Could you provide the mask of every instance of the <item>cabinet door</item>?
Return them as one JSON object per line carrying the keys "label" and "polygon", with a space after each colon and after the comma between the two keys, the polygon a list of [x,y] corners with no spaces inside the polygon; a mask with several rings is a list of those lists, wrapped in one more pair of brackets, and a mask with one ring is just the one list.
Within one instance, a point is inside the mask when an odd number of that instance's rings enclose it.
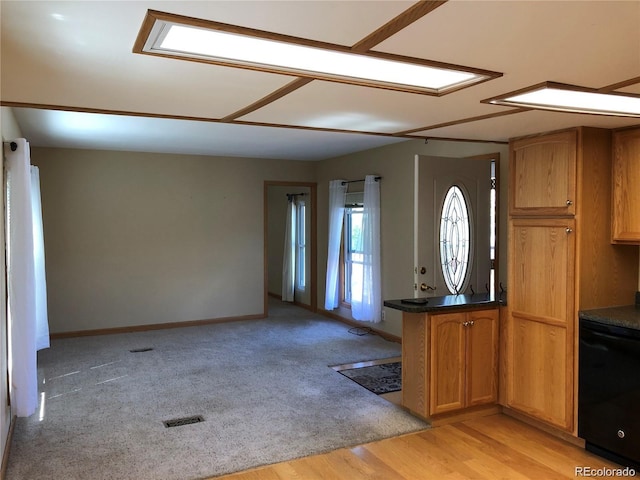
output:
{"label": "cabinet door", "polygon": [[467,326],[466,331],[467,339],[466,378],[467,382],[466,397],[466,407],[497,402],[498,344],[498,309],[469,312],[467,316]]}
{"label": "cabinet door", "polygon": [[465,319],[465,312],[459,313],[432,315],[431,320],[430,359],[430,406],[429,411],[430,415],[442,413],[463,408],[465,404],[465,329],[464,325]]}
{"label": "cabinet door", "polygon": [[553,324],[566,325],[573,320],[575,277],[575,221],[571,219],[535,219],[513,219],[510,224],[509,241],[509,279],[515,288],[509,289],[508,306],[511,314]]}
{"label": "cabinet door", "polygon": [[566,430],[571,430],[573,426],[573,377],[572,373],[573,361],[569,359],[567,348],[568,335],[566,327],[551,325],[516,317],[513,321],[511,352],[511,366],[512,370],[509,401],[509,406],[539,419]]}
{"label": "cabinet door", "polygon": [[511,215],[575,215],[576,181],[576,154],[577,134],[576,130],[512,141],[510,148],[510,198],[509,206]]}
{"label": "cabinet door", "polygon": [[613,189],[612,235],[614,243],[627,243],[636,244],[640,243],[640,129],[634,129],[615,132],[613,138],[613,165],[612,169]]}
{"label": "cabinet door", "polygon": [[575,311],[574,301],[575,241],[575,221],[571,219],[515,219],[511,221],[509,276],[515,286],[509,290],[509,318],[507,346],[507,404],[511,407],[566,430],[571,430],[573,426],[573,362]]}

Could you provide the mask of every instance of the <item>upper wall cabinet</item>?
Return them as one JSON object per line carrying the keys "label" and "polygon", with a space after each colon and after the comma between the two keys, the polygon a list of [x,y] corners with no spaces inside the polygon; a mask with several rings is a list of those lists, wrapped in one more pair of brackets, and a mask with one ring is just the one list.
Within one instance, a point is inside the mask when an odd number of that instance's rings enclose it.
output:
{"label": "upper wall cabinet", "polygon": [[577,132],[574,130],[515,140],[510,144],[510,192],[509,213],[513,216],[570,216],[575,214],[576,184],[576,158]]}
{"label": "upper wall cabinet", "polygon": [[612,231],[612,243],[640,244],[640,127],[632,129],[613,132],[613,164],[612,169],[613,191]]}

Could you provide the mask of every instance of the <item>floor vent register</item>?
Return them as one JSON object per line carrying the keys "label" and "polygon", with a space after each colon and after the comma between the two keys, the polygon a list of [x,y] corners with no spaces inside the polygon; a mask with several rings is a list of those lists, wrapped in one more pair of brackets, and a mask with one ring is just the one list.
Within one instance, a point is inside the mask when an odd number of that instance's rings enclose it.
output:
{"label": "floor vent register", "polygon": [[180,418],[169,420],[163,422],[166,428],[188,425],[197,423],[204,422],[204,418],[200,415],[195,416]]}

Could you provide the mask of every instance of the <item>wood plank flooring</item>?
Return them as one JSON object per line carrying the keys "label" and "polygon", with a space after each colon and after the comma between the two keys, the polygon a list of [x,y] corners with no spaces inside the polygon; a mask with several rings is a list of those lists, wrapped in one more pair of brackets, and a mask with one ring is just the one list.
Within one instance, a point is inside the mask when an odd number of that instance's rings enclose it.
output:
{"label": "wood plank flooring", "polygon": [[366,480],[469,479],[549,480],[577,478],[576,467],[607,468],[619,468],[619,466],[587,452],[583,449],[503,414],[474,419],[350,448],[344,448],[328,453],[285,462],[221,477],[217,480]]}

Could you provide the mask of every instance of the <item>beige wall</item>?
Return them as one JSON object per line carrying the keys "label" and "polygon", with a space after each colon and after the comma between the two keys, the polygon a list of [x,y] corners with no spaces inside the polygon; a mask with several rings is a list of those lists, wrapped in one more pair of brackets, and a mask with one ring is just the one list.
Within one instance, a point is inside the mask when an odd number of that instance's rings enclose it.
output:
{"label": "beige wall", "polygon": [[313,181],[315,165],[311,162],[302,162],[120,152],[33,148],[32,161],[40,167],[51,331],[55,333],[220,318],[263,315],[264,228],[263,191],[265,180]]}
{"label": "beige wall", "polygon": [[[335,178],[356,179],[371,173],[381,175],[383,299],[413,296],[413,164],[415,154],[460,157],[491,153],[501,154],[500,280],[506,287],[506,221],[508,146],[499,144],[415,140],[319,162],[307,162],[33,148],[32,158],[41,169],[51,332],[61,332],[263,314],[263,181],[318,182],[318,259],[317,280],[319,308],[324,304],[326,257],[328,181]],[[401,329],[401,314],[385,308],[385,321],[376,327],[399,336]]]}
{"label": "beige wall", "polygon": [[[11,414],[11,410],[9,406],[9,393],[7,389],[8,381],[7,327],[6,304],[6,289],[5,276],[3,273],[0,277],[0,454],[5,451],[6,442],[10,426]],[[22,137],[22,134],[11,109],[7,107],[0,107],[0,128],[3,142]],[[0,200],[0,250],[2,253],[0,256],[0,268],[5,272],[5,258],[4,249],[5,243],[4,234],[5,230],[4,221],[5,216],[4,211],[4,202]],[[0,172],[4,172],[4,152],[0,166]],[[4,178],[2,175],[2,194],[4,198]]]}
{"label": "beige wall", "polygon": [[[501,152],[503,173],[506,167],[506,145],[410,141],[320,162],[307,162],[63,149],[32,148],[32,162],[40,166],[41,175],[51,331],[55,333],[220,318],[263,315],[264,250],[263,197],[264,181],[318,182],[318,303],[323,306],[326,263],[328,181],[335,178],[356,179],[371,173],[381,175],[383,299],[413,296],[413,179],[415,154],[458,157]],[[386,321],[376,327],[400,335],[401,315],[385,308]],[[506,219],[506,209],[502,209],[501,218]]]}
{"label": "beige wall", "polygon": [[[318,169],[318,293],[319,309],[324,307],[325,288],[328,212],[328,182],[333,179],[360,179],[369,174],[381,175],[381,245],[382,267],[382,299],[413,298],[413,218],[414,158],[416,154],[450,157],[464,157],[499,152],[501,160],[500,260],[500,279],[506,287],[506,203],[508,155],[508,146],[500,144],[434,141],[425,142],[415,140],[373,149],[320,162]],[[401,313],[385,307],[385,320],[374,327],[397,336],[401,335]],[[341,308],[337,314],[351,319],[349,310]]]}

